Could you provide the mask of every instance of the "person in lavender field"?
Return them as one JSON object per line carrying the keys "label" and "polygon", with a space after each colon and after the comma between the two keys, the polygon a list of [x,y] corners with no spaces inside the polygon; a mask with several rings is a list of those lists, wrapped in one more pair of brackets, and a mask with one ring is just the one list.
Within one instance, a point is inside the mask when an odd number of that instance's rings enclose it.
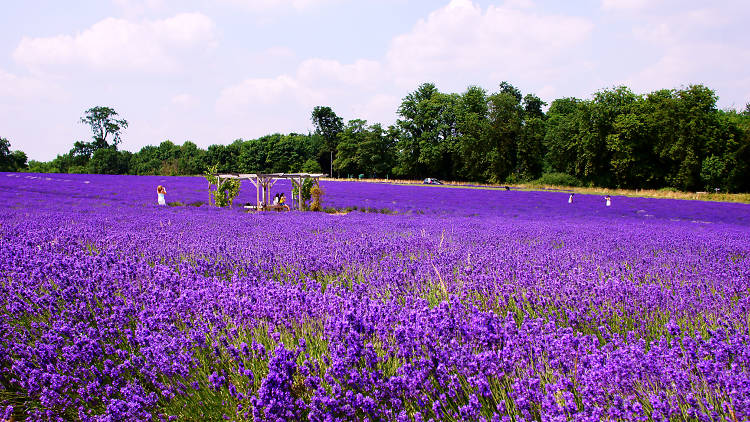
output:
{"label": "person in lavender field", "polygon": [[279,195],[279,205],[283,206],[288,212],[289,210],[289,206],[286,202],[286,194],[282,192],[281,195],[280,197]]}
{"label": "person in lavender field", "polygon": [[280,195],[278,193],[274,195],[273,206],[274,204],[274,206],[279,204],[279,199]]}
{"label": "person in lavender field", "polygon": [[571,193],[568,199],[568,203],[570,204],[574,203],[573,202],[574,193]]}
{"label": "person in lavender field", "polygon": [[157,188],[157,195],[158,205],[165,206],[166,204],[165,200],[166,190],[161,184]]}
{"label": "person in lavender field", "polygon": [[605,203],[607,207],[611,206],[611,198],[608,194],[605,198]]}
{"label": "person in lavender field", "polygon": [[281,193],[280,197],[279,198],[279,205],[281,205],[286,208],[287,211],[291,210],[290,209],[290,208],[286,202],[286,200],[285,193]]}

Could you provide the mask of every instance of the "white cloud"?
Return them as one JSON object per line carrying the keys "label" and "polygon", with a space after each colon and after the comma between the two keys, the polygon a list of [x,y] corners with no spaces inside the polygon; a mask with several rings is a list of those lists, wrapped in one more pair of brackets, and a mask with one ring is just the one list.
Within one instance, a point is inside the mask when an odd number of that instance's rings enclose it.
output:
{"label": "white cloud", "polygon": [[659,2],[656,0],[602,0],[602,8],[606,10],[619,11],[636,11],[645,9],[649,7],[652,7]]}
{"label": "white cloud", "polygon": [[267,57],[278,59],[290,59],[295,57],[295,52],[291,49],[287,47],[281,46],[275,46],[267,49],[263,52]]}
{"label": "white cloud", "polygon": [[241,109],[248,106],[277,104],[290,101],[297,103],[303,99],[303,93],[299,91],[299,83],[294,79],[286,75],[282,75],[275,78],[254,78],[248,79],[236,85],[225,88],[221,93],[218,101],[218,105],[221,110],[227,112]]}
{"label": "white cloud", "polygon": [[[390,123],[395,119],[397,108],[403,96],[423,81],[434,79],[443,90],[461,90],[471,83],[484,83],[489,81],[492,85],[529,74],[548,75],[563,67],[566,72],[575,72],[588,65],[585,61],[570,63],[571,51],[589,36],[593,25],[584,19],[538,14],[532,2],[515,0],[500,6],[491,6],[484,10],[469,0],[454,0],[416,24],[410,32],[394,38],[385,57],[380,61],[360,60],[345,64],[336,60],[313,58],[301,62],[293,72],[270,78],[250,78],[222,90],[216,104],[217,111],[224,115],[247,116],[259,126],[279,125],[306,120],[312,108],[317,105],[329,105],[344,118],[362,118],[372,122]],[[285,130],[282,125],[274,130]],[[301,130],[293,126],[289,130]]]}
{"label": "white cloud", "polygon": [[179,68],[179,56],[195,51],[200,51],[212,46],[214,41],[214,22],[202,13],[183,13],[167,19],[135,22],[123,19],[107,18],[74,35],[61,35],[37,38],[23,37],[12,56],[16,61],[34,69],[45,69],[60,66],[72,66],[81,65],[98,70],[134,70],[155,73],[169,72]]}
{"label": "white cloud", "polygon": [[730,92],[734,89],[741,91],[734,93],[746,98],[750,97],[750,79],[747,75],[746,69],[750,67],[750,49],[712,43],[703,42],[678,44],[669,47],[657,61],[629,77],[624,83],[633,87],[636,91],[647,92],[663,88],[676,88],[682,85],[694,84],[704,84],[721,92]]}
{"label": "white cloud", "polygon": [[278,10],[285,10],[292,9],[298,11],[304,11],[323,5],[333,3],[340,0],[222,0],[225,2],[235,4],[253,12],[266,12]]}
{"label": "white cloud", "polygon": [[226,88],[222,91],[217,103],[218,108],[224,111],[240,111],[243,107],[256,105],[291,104],[311,108],[321,102],[329,101],[334,98],[361,96],[377,88],[381,81],[381,66],[377,61],[359,60],[351,64],[342,64],[336,60],[309,59],[302,62],[293,76],[283,75],[273,78],[249,78],[240,83]]}
{"label": "white cloud", "polygon": [[172,97],[171,102],[172,105],[185,109],[195,107],[198,103],[198,99],[191,95],[186,93],[182,93]]}
{"label": "white cloud", "polygon": [[588,38],[594,25],[587,20],[575,17],[538,14],[531,4],[524,4],[521,9],[512,3],[500,6],[490,6],[484,11],[470,0],[453,0],[446,6],[430,14],[426,20],[420,20],[409,33],[398,36],[392,41],[388,54],[388,61],[398,78],[408,86],[420,81],[443,79],[459,71],[470,79],[479,78],[486,79],[487,72],[503,73],[510,78],[568,62],[576,46]]}
{"label": "white cloud", "polygon": [[122,12],[125,16],[139,16],[149,12],[161,10],[166,6],[166,0],[113,0],[113,2]]}
{"label": "white cloud", "polygon": [[58,86],[50,81],[31,76],[19,76],[0,69],[0,97],[5,98],[13,98],[17,100],[50,99],[59,99],[63,94],[62,89]]}
{"label": "white cloud", "polygon": [[720,96],[719,106],[739,106],[733,102],[750,96],[750,81],[746,70],[750,65],[750,48],[740,40],[747,31],[741,29],[748,16],[748,9],[740,3],[729,1],[720,5],[693,1],[689,1],[675,9],[670,4],[637,11],[632,28],[632,41],[639,43],[638,57],[651,57],[649,61],[641,59],[636,67],[620,82],[630,86],[636,91],[647,92],[663,88],[676,88],[693,83],[704,84],[717,91]]}

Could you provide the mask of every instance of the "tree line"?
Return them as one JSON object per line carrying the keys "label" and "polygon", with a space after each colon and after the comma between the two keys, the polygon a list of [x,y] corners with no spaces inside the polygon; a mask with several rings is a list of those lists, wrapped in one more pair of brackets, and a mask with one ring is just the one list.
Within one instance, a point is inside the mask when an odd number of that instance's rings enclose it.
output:
{"label": "tree line", "polygon": [[273,134],[254,139],[239,139],[227,145],[216,144],[204,149],[189,141],[179,145],[167,140],[156,146],[146,146],[136,153],[119,150],[120,132],[128,126],[111,107],[95,107],[87,111],[81,122],[92,127],[92,142],[76,142],[71,150],[49,162],[31,161],[20,165],[20,152],[6,153],[0,143],[0,159],[14,154],[16,167],[36,172],[185,175],[201,174],[209,166],[217,165],[220,172],[326,172],[338,177],[390,177],[416,179],[428,177],[460,181],[506,183],[537,181],[561,184],[627,188],[672,188],[691,191],[714,189],[731,192],[750,192],[750,104],[742,111],[718,109],[716,93],[702,84],[638,94],[623,86],[600,90],[589,99],[559,98],[548,105],[533,93],[524,94],[506,81],[493,93],[472,85],[462,93],[441,93],[433,83],[424,83],[401,100],[396,123],[387,127],[356,118],[346,122],[327,106],[314,107],[311,117],[315,132],[304,134]]}

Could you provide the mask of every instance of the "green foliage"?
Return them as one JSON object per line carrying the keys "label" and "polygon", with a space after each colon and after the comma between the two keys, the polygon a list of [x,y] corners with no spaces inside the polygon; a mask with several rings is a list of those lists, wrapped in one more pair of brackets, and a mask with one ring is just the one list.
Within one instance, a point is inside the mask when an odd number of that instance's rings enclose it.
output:
{"label": "green foliage", "polygon": [[86,172],[96,174],[128,174],[129,170],[132,153],[125,151],[118,151],[112,148],[103,148],[94,152],[86,167]]}
{"label": "green foliage", "polygon": [[563,173],[545,173],[539,178],[533,181],[532,183],[538,185],[572,186],[573,187],[582,186],[581,181],[577,179],[573,176]]}
{"label": "green foliage", "polygon": [[[479,182],[518,182],[538,179],[549,173],[564,173],[574,178],[577,184],[634,189],[656,189],[667,187],[691,191],[718,188],[725,192],[750,192],[750,111],[718,110],[716,93],[701,84],[675,89],[662,89],[640,96],[624,86],[602,89],[589,99],[563,98],[553,100],[545,114],[545,101],[531,93],[524,94],[509,82],[501,82],[493,94],[473,85],[461,94],[440,92],[433,83],[424,83],[401,100],[396,124],[386,128],[356,118],[345,123],[330,107],[314,107],[311,118],[316,129],[314,134],[272,134],[256,139],[238,139],[228,145],[216,144],[204,149],[189,141],[180,146],[166,140],[157,146],[146,146],[134,154],[117,151],[121,130],[128,126],[111,107],[93,107],[81,121],[92,127],[93,142],[75,142],[71,150],[48,163],[28,162],[29,172],[84,172],[118,174],[199,175],[208,163],[215,163],[218,173],[329,172],[332,167],[343,174],[420,179],[428,177]],[[26,157],[21,151],[10,152],[8,140],[0,145],[0,169],[25,169]]]}
{"label": "green foliage", "polygon": [[490,145],[490,150],[488,154],[489,180],[497,183],[505,181],[516,169],[519,141],[521,137],[523,125],[523,109],[521,105],[521,94],[516,88],[504,81],[501,85],[501,91],[488,97],[489,110],[488,117],[489,124],[487,137]]}
{"label": "green foliage", "polygon": [[[120,131],[128,127],[128,122],[123,119],[117,119],[118,113],[112,108],[108,107],[96,106],[85,111],[85,115],[79,121],[91,127],[93,140],[92,145],[94,151],[101,148],[113,147],[116,149],[117,145],[121,142]],[[108,144],[110,135],[112,140],[112,145]]]}
{"label": "green foliage", "polygon": [[700,175],[706,190],[712,190],[716,188],[720,188],[726,178],[726,168],[725,163],[721,158],[714,155],[712,155],[703,161]]}
{"label": "green foliage", "polygon": [[[311,191],[314,185],[313,179],[305,179],[302,184],[302,202],[301,206],[302,210],[307,209],[307,204],[311,197]],[[298,189],[295,185],[292,190],[292,195],[296,197],[298,194]]]}
{"label": "green foliage", "polygon": [[[301,191],[301,196],[303,201],[309,201],[312,197],[312,190],[315,185],[315,184],[312,179],[306,179],[303,183]],[[322,195],[322,191],[318,196],[318,199],[320,199],[320,195]]]}
{"label": "green foliage", "polygon": [[316,183],[311,189],[312,202],[310,206],[310,211],[322,211],[323,209],[321,201],[322,197],[324,193],[321,187]]}
{"label": "green foliage", "polygon": [[42,162],[34,160],[30,160],[28,164],[28,171],[34,173],[62,173],[58,168],[54,166],[53,162]]}
{"label": "green foliage", "polygon": [[[311,119],[315,127],[315,133],[323,138],[323,142],[319,148],[320,156],[325,162],[325,169],[332,169],[334,158],[338,152],[338,136],[342,131],[344,126],[343,121],[330,107],[324,106],[317,106],[312,110]],[[330,154],[323,154],[327,152]]]}
{"label": "green foliage", "polygon": [[87,168],[85,166],[75,165],[70,167],[69,167],[67,172],[70,174],[87,174],[88,172]]}
{"label": "green foliage", "polygon": [[27,157],[25,153],[21,151],[11,151],[10,148],[11,145],[8,139],[0,137],[0,171],[7,172],[14,172],[26,169],[28,167],[27,162]]}
{"label": "green foliage", "polygon": [[309,158],[303,165],[301,171],[305,173],[322,173],[322,169],[319,163],[315,159],[311,158]]}
{"label": "green foliage", "polygon": [[454,164],[461,163],[457,156],[458,147],[456,138],[457,110],[461,97],[457,94],[446,94],[439,92],[433,83],[424,83],[415,91],[407,95],[398,109],[399,119],[393,132],[398,140],[396,144],[397,157],[394,173],[402,177],[421,178],[427,175],[442,178],[450,178],[455,171]]}
{"label": "green foliage", "polygon": [[385,132],[379,124],[368,126],[366,121],[357,119],[349,121],[346,127],[339,135],[338,152],[333,164],[335,169],[344,174],[365,174],[369,176],[384,176],[390,172],[393,163],[392,148],[392,139]]}
{"label": "green foliage", "polygon": [[218,171],[218,164],[207,168],[203,175],[208,182],[209,202],[209,206],[213,200],[213,203],[218,207],[232,206],[234,199],[238,196],[240,188],[240,181],[236,179],[220,179],[216,176],[214,176]]}

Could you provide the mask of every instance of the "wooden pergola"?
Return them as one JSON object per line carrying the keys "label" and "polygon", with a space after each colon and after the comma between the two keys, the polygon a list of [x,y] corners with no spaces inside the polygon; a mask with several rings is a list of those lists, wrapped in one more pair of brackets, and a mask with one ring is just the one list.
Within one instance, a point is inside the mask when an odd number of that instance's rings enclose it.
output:
{"label": "wooden pergola", "polygon": [[298,195],[296,199],[292,191],[290,208],[300,210],[302,203],[301,193],[303,184],[306,179],[313,179],[316,185],[321,177],[328,175],[320,173],[273,173],[263,174],[253,173],[249,174],[231,173],[224,174],[214,174],[217,179],[217,185],[221,187],[222,179],[228,179],[249,180],[256,188],[256,209],[261,210],[267,207],[271,204],[271,189],[278,180],[290,180],[293,186],[297,188]]}

